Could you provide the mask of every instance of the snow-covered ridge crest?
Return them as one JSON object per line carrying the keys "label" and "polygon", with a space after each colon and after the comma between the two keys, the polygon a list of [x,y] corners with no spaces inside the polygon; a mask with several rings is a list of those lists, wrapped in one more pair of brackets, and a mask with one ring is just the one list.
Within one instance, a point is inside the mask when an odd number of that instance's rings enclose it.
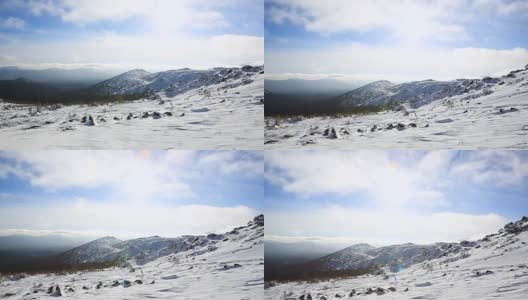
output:
{"label": "snow-covered ridge crest", "polygon": [[135,69],[116,76],[102,82],[94,86],[96,93],[104,95],[129,94],[143,94],[163,92],[167,97],[172,97],[190,90],[202,87],[241,79],[243,84],[249,83],[254,73],[263,73],[263,66],[245,66],[240,68],[216,68],[205,70],[193,70],[188,68],[152,73],[150,73],[142,69]]}
{"label": "snow-covered ridge crest", "polygon": [[381,81],[377,81],[351,91],[337,97],[339,102],[343,107],[354,106],[366,106],[390,104],[406,103],[415,108],[422,106],[431,102],[449,97],[465,94],[469,96],[478,94],[483,91],[490,93],[492,87],[504,84],[504,78],[515,78],[515,74],[528,69],[528,65],[523,69],[515,70],[504,76],[495,78],[491,77],[485,77],[481,79],[459,79],[448,81],[423,80],[399,84],[395,84],[385,80]]}
{"label": "snow-covered ridge crest", "polygon": [[[198,236],[189,235],[173,238],[167,238],[156,236],[140,238],[123,241],[113,237],[104,237],[93,241],[68,251],[63,254],[67,263],[72,264],[109,262],[133,259],[136,263],[141,265],[161,257],[190,250],[194,250],[200,253],[215,251],[219,242],[226,242],[233,239],[244,238],[254,230],[263,226],[263,215],[259,215],[249,222],[246,226],[238,227],[229,232],[222,234],[196,235]],[[247,233],[241,235],[240,231]]]}
{"label": "snow-covered ridge crest", "polygon": [[478,241],[463,241],[459,243],[437,243],[429,245],[418,245],[410,243],[380,247],[374,247],[367,244],[360,244],[351,246],[316,260],[314,265],[326,270],[336,270],[359,269],[375,266],[387,267],[391,270],[394,271],[427,261],[450,256],[459,259],[463,259],[468,249],[475,247],[482,241],[489,241],[492,237],[511,234],[515,235],[528,230],[528,218],[524,216],[521,220],[506,224],[498,233],[489,235]]}

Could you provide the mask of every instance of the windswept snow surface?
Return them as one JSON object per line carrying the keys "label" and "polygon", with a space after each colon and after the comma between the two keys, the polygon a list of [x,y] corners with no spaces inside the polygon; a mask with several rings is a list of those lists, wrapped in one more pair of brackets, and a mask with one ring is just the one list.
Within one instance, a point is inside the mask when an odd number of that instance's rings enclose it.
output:
{"label": "windswept snow surface", "polygon": [[385,103],[391,100],[404,101],[402,111],[387,111],[378,113],[345,117],[322,117],[306,118],[300,117],[280,118],[266,117],[265,144],[267,149],[296,149],[300,148],[341,149],[361,148],[378,149],[396,148],[404,149],[528,149],[528,66],[524,69],[514,71],[503,77],[466,80],[458,80],[450,82],[421,81],[395,86],[385,81],[374,83],[369,87],[364,87],[343,95],[343,104],[363,105]]}
{"label": "windswept snow surface", "polygon": [[[108,238],[96,241],[89,247],[84,247],[85,253],[91,253],[94,260],[105,257],[106,253],[111,252],[110,248],[123,248],[123,243],[129,242],[129,249],[135,248],[142,251],[142,255],[131,254],[127,267],[113,268],[90,272],[78,272],[70,274],[47,274],[31,276],[19,279],[11,276],[0,277],[0,299],[10,294],[9,299],[41,299],[50,297],[47,290],[58,285],[64,298],[81,299],[263,299],[264,276],[263,216],[258,216],[246,226],[238,228],[226,234],[197,237],[210,240],[205,246],[194,246],[190,249],[182,251],[176,248],[169,254],[159,257],[158,248],[165,249],[167,239],[156,237],[126,241],[112,240]],[[92,251],[99,246],[107,249],[100,252]],[[162,241],[161,248],[155,245],[151,241]],[[141,259],[146,257],[154,258],[145,263]]]}
{"label": "windswept snow surface", "polygon": [[[145,99],[131,102],[100,105],[95,106],[81,105],[64,106],[56,105],[45,107],[12,104],[0,101],[0,148],[8,150],[49,149],[249,149],[262,149],[263,125],[264,80],[261,67],[254,67],[246,72],[243,68],[227,74],[221,73],[231,69],[221,69],[210,71],[177,70],[151,74],[141,70],[134,70],[120,75],[101,83],[100,89],[107,93],[155,91],[155,99]],[[89,121],[90,115],[94,122]]]}
{"label": "windswept snow surface", "polygon": [[398,272],[391,272],[385,267],[386,274],[362,276],[355,278],[314,283],[299,282],[293,283],[273,284],[265,289],[265,299],[328,299],[347,298],[370,299],[528,299],[528,217],[511,225],[508,225],[497,234],[490,235],[474,243],[465,243],[464,250],[453,253],[449,253],[444,256],[415,264]]}

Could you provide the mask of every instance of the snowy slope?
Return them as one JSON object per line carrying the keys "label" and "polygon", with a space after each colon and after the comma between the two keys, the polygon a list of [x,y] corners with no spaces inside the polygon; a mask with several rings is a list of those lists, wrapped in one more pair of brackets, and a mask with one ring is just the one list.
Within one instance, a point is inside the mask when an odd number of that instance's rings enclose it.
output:
{"label": "snowy slope", "polygon": [[395,269],[404,267],[408,267],[414,264],[445,256],[452,254],[460,253],[465,248],[457,243],[438,243],[430,245],[419,245],[407,243],[409,244],[395,245],[376,248],[365,244],[354,245],[321,258],[313,262],[323,270],[344,270],[363,269],[371,266],[380,265],[385,265]]}
{"label": "snowy slope", "polygon": [[[130,266],[112,268],[91,272],[78,272],[70,274],[47,274],[31,276],[19,279],[8,276],[0,277],[0,297],[10,294],[9,299],[38,299],[50,297],[47,292],[50,287],[55,291],[55,286],[59,286],[62,297],[76,299],[143,299],[148,298],[183,299],[262,299],[263,295],[264,260],[263,251],[263,215],[257,217],[247,225],[220,236],[209,236],[210,241],[215,241],[216,249],[199,246],[187,250],[175,249],[171,253],[141,264],[134,258],[128,259]],[[106,238],[94,244],[120,248],[117,244],[122,242]],[[155,249],[151,242],[142,241],[141,249]],[[132,240],[131,244],[139,245],[137,240]]]}
{"label": "snowy slope", "polygon": [[326,299],[349,298],[372,299],[526,299],[528,292],[528,219],[524,216],[523,220],[508,225],[496,234],[488,236],[474,243],[468,243],[461,253],[452,253],[442,257],[429,260],[411,266],[399,272],[391,272],[386,268],[386,274],[362,276],[355,278],[314,283],[301,282],[280,284],[273,284],[265,290],[265,299]]}
{"label": "snowy slope", "polygon": [[[185,85],[179,86],[176,81],[171,88],[166,88],[155,94],[156,100],[143,99],[138,101],[91,106],[85,105],[62,106],[58,105],[42,106],[18,105],[0,102],[0,148],[17,150],[22,149],[175,149],[262,149],[263,115],[264,82],[263,75],[251,68],[249,73],[238,68],[239,78],[229,78],[229,74],[225,75],[226,80],[221,82],[196,88],[192,81]],[[146,86],[141,77],[147,72],[136,70],[121,75],[128,78],[114,79],[119,82],[123,80],[126,84],[117,84],[118,91],[158,84],[157,74],[148,74],[153,78]],[[94,122],[89,121],[90,115]]]}
{"label": "snowy slope", "polygon": [[[266,117],[265,142],[267,149],[318,148],[324,149],[377,148],[422,149],[523,149],[528,147],[528,67],[522,70],[517,70],[499,78],[485,78],[481,80],[458,80],[470,90],[466,93],[456,95],[458,87],[448,89],[421,96],[416,102],[417,109],[407,102],[400,111],[391,111],[362,115],[305,118],[301,117],[279,118]],[[422,89],[430,89],[422,83],[408,83],[408,85],[418,84]],[[437,95],[448,95],[442,99]],[[401,89],[399,96],[405,95]],[[433,92],[439,88],[434,86]]]}

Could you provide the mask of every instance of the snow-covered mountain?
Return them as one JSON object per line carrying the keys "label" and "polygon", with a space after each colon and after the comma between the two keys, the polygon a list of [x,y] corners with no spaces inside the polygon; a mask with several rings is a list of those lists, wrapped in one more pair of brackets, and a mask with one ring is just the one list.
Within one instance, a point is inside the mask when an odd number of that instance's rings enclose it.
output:
{"label": "snow-covered mountain", "polygon": [[263,66],[245,66],[241,68],[216,68],[205,70],[194,70],[186,68],[177,70],[172,70],[154,73],[150,73],[141,69],[132,70],[116,76],[102,82],[94,86],[96,93],[113,95],[118,94],[142,94],[157,93],[161,92],[168,97],[172,97],[190,90],[206,86],[242,79],[238,84],[247,84],[253,81],[251,78],[255,73],[263,72]]}
{"label": "snow-covered mountain", "polygon": [[46,274],[28,276],[23,274],[0,276],[0,297],[10,297],[10,299],[38,299],[51,296],[63,296],[75,299],[138,299],[153,298],[178,299],[261,299],[263,295],[264,267],[263,239],[264,233],[264,215],[259,215],[247,224],[224,234],[210,234],[206,236],[186,236],[174,239],[154,237],[122,241],[112,237],[107,237],[99,239],[69,251],[65,257],[75,262],[106,261],[119,257],[120,261],[119,266],[95,271]]}
{"label": "snow-covered mountain", "polygon": [[462,244],[456,243],[438,243],[430,245],[418,245],[410,243],[399,245],[394,245],[377,248],[366,244],[360,244],[351,246],[339,251],[318,259],[315,263],[325,270],[345,270],[362,269],[374,266],[386,266],[394,270],[408,267],[414,264],[446,256],[450,254],[456,254],[462,252],[465,248],[463,245],[467,246],[472,244],[467,242]]}
{"label": "snow-covered mountain", "polygon": [[[265,293],[265,299],[335,299],[339,298],[428,299],[525,299],[528,293],[528,218],[524,216],[521,220],[507,224],[495,234],[491,234],[477,241],[465,241],[460,243],[440,244],[432,245],[433,249],[427,259],[393,270],[390,265],[380,265],[383,271],[357,277],[312,283],[301,282],[283,283],[268,283]],[[419,246],[407,244],[382,251],[389,254],[389,256],[414,257]],[[347,264],[346,258],[360,257],[347,254],[349,253],[365,253],[379,248],[363,247],[351,248],[341,253],[342,263]],[[402,254],[401,250],[410,251],[410,255]]]}
{"label": "snow-covered mountain", "polygon": [[[496,85],[501,85],[505,83],[499,78],[486,77],[482,79],[459,79],[451,81],[441,81],[429,80],[417,81],[400,84],[394,84],[388,81],[377,81],[346,93],[337,97],[340,104],[345,107],[350,106],[360,106],[381,105],[389,103],[395,104],[400,103],[407,103],[414,108],[416,108],[436,100],[463,94],[469,95],[476,95],[480,93],[491,93],[489,89]],[[523,70],[515,70],[506,76],[512,76]]]}
{"label": "snow-covered mountain", "polygon": [[[262,146],[264,99],[264,77],[261,67],[246,66],[241,68],[220,68],[204,71],[196,71],[185,69],[151,74],[142,70],[134,70],[108,80],[90,88],[88,92],[88,99],[98,91],[102,93],[137,93],[138,100],[103,103],[64,105],[55,104],[51,105],[16,104],[5,102],[0,99],[0,148],[16,150],[25,149],[173,149],[257,149]],[[159,91],[152,94],[145,91],[154,91]]]}
{"label": "snow-covered mountain", "polygon": [[395,109],[363,114],[337,114],[330,118],[323,116],[310,117],[296,116],[284,118],[266,117],[265,143],[267,148],[276,149],[298,149],[300,145],[305,148],[337,149],[368,148],[428,149],[464,148],[473,149],[524,149],[528,147],[527,133],[528,127],[528,65],[523,69],[515,70],[501,77],[440,82],[428,80],[395,85],[385,81],[371,84],[342,95],[341,103],[346,107],[389,103],[394,104]]}

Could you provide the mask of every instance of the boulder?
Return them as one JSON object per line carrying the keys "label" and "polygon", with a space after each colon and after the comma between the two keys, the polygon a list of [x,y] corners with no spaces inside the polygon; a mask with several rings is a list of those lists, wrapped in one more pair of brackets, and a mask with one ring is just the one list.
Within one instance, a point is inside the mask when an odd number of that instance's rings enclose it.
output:
{"label": "boulder", "polygon": [[92,116],[90,115],[89,115],[84,123],[87,126],[95,126],[96,124]]}
{"label": "boulder", "polygon": [[56,285],[54,290],[53,291],[50,296],[54,297],[58,297],[62,296],[62,293],[60,288],[59,285]]}
{"label": "boulder", "polygon": [[383,288],[379,287],[377,287],[375,291],[376,294],[378,295],[382,295],[386,292],[385,291]]}
{"label": "boulder", "polygon": [[153,119],[157,119],[161,118],[161,114],[158,112],[153,112],[152,115]]}

